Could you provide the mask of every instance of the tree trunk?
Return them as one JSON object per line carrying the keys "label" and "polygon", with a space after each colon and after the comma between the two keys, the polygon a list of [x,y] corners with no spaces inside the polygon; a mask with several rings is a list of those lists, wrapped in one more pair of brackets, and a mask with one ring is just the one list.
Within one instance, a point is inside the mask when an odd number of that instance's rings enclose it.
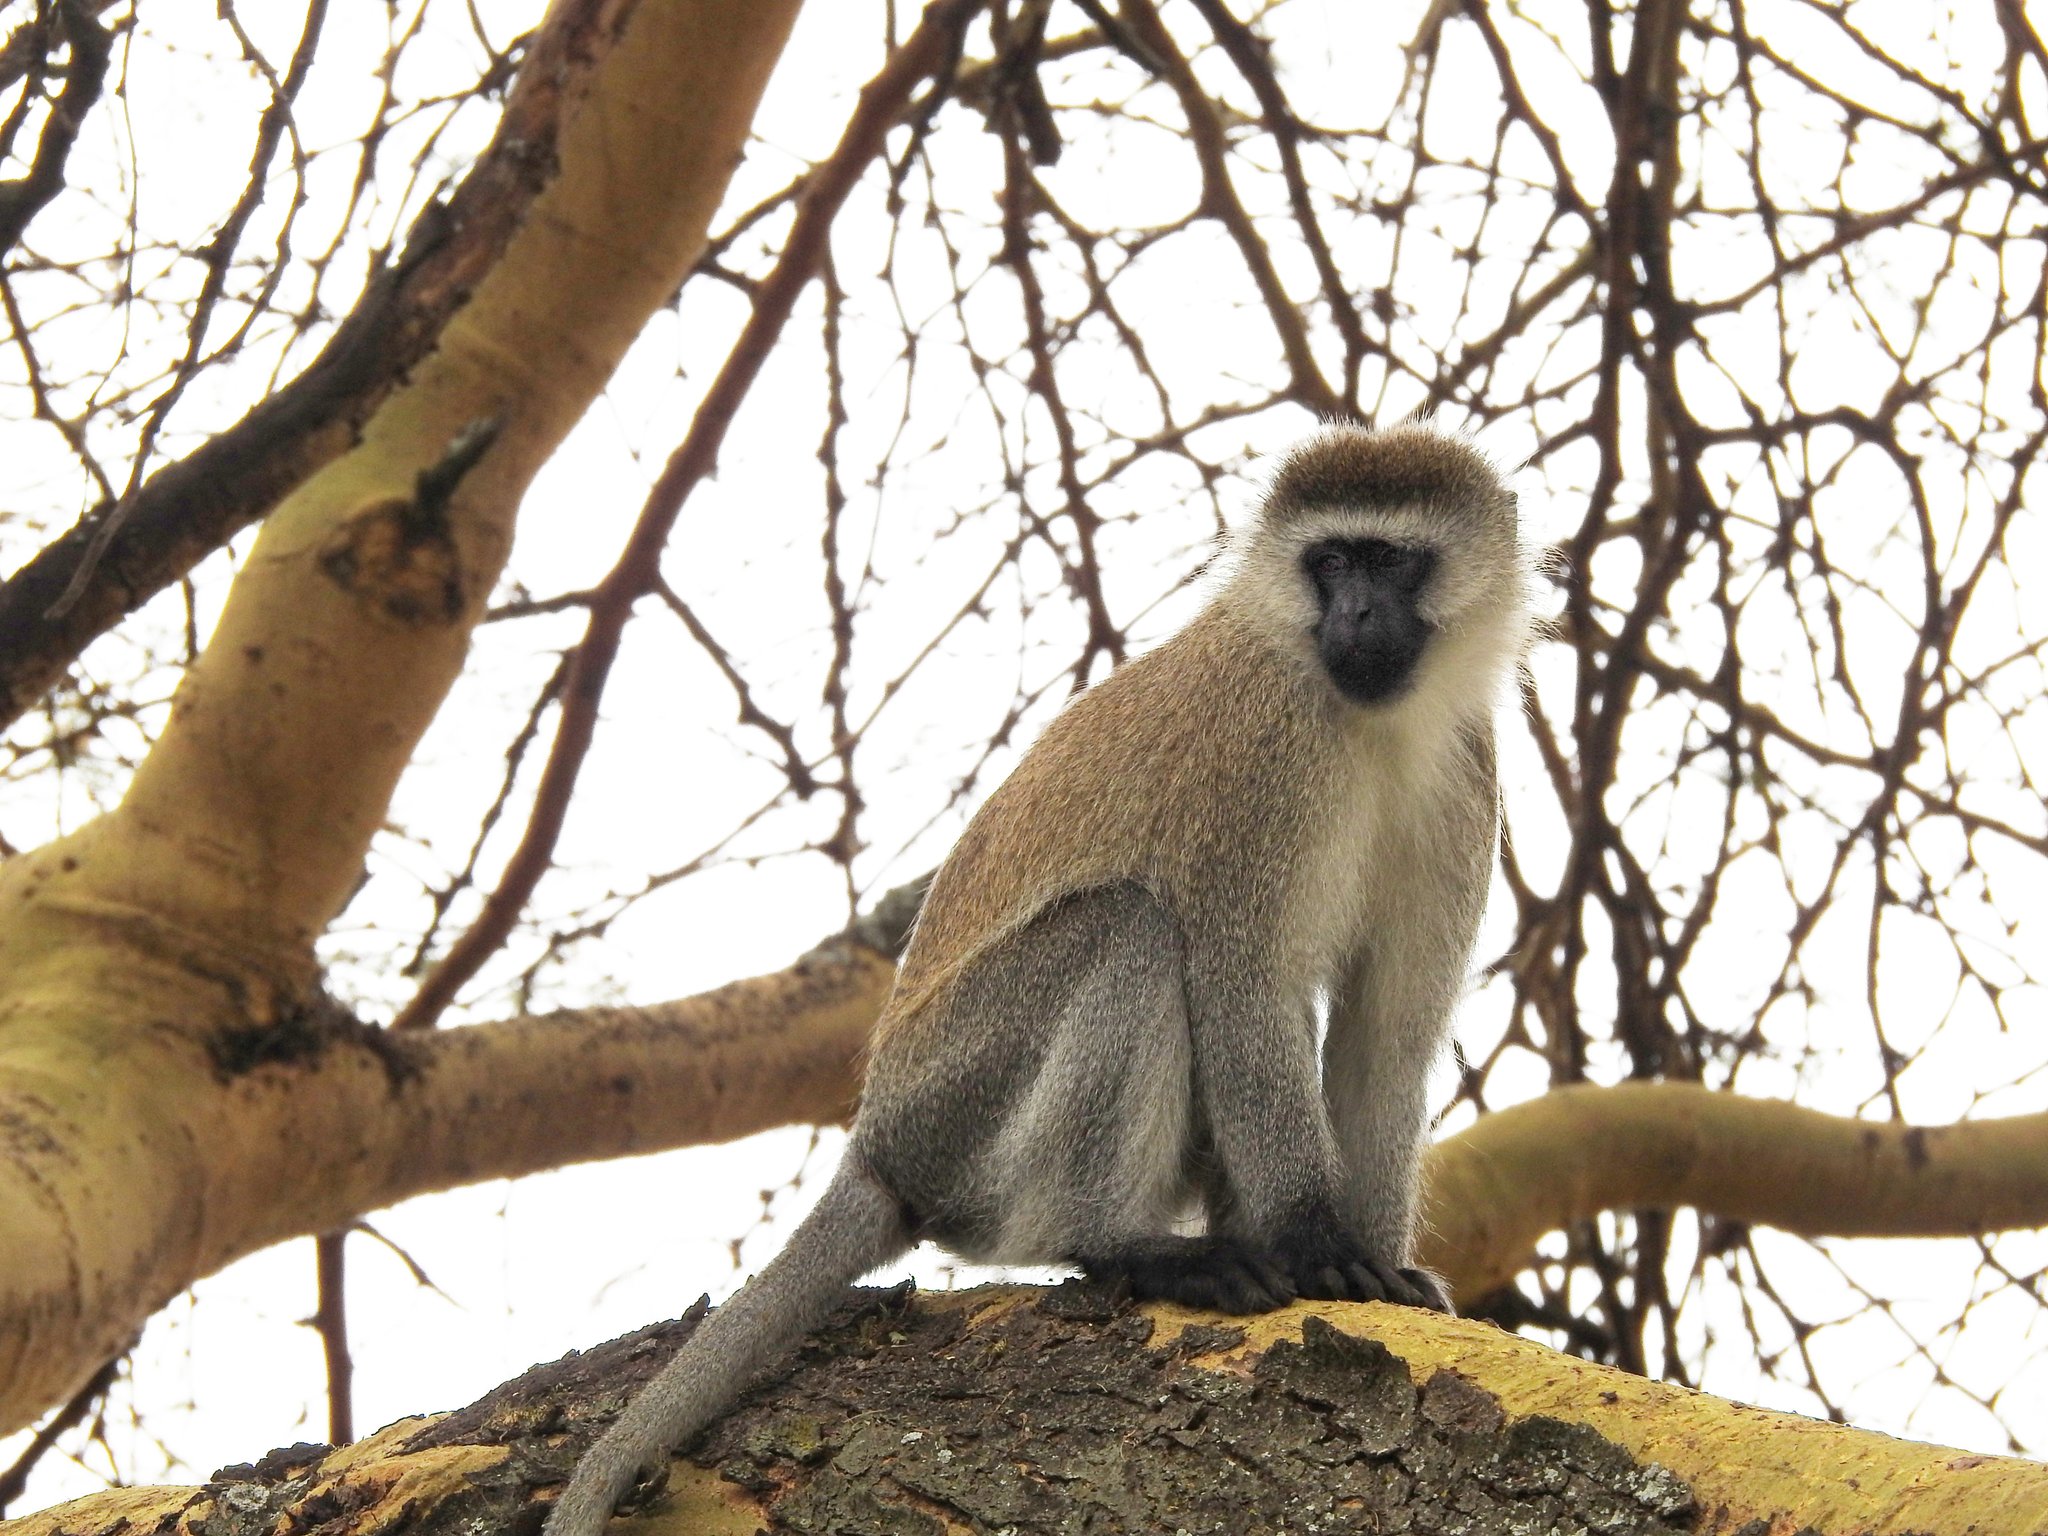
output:
{"label": "tree trunk", "polygon": [[[739,1536],[764,1529],[849,1536],[1101,1532],[1571,1532],[2032,1536],[2048,1527],[2048,1468],[2022,1460],[1965,1454],[1727,1402],[1569,1358],[1482,1324],[1381,1305],[1304,1303],[1266,1317],[1229,1321],[1160,1305],[1135,1310],[1073,1282],[1050,1291],[994,1287],[906,1300],[902,1292],[866,1292],[672,1467],[665,1487],[631,1528],[651,1536]],[[533,1529],[580,1451],[694,1325],[689,1317],[533,1371],[447,1418],[403,1421],[351,1448],[296,1447],[220,1473],[205,1487],[112,1490],[15,1523],[9,1536],[114,1536],[139,1529],[239,1536],[316,1528],[330,1536],[404,1526],[409,1536]]]}
{"label": "tree trunk", "polygon": [[0,1434],[69,1395],[166,1299],[237,1253],[339,1215],[322,1193],[405,1154],[399,1145],[366,1143],[316,1068],[390,1096],[404,1080],[406,1059],[326,1015],[314,995],[314,940],[347,899],[398,778],[456,676],[510,543],[514,515],[529,480],[595,398],[630,344],[696,262],[799,0],[606,0],[597,26],[585,6],[557,6],[579,20],[572,67],[552,48],[536,49],[526,67],[563,74],[554,176],[423,359],[362,426],[359,440],[276,505],[234,583],[215,635],[182,684],[169,721],[118,809],[55,843],[0,864],[0,1311]]}

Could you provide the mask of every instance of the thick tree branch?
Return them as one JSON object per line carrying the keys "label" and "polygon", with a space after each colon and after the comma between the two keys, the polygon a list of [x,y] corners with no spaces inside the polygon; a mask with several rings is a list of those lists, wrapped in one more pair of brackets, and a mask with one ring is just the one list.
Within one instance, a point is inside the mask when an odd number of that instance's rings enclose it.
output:
{"label": "thick tree branch", "polygon": [[[1229,1325],[1165,1306],[1131,1310],[1081,1286],[1047,1292],[992,1288],[922,1297],[866,1292],[776,1381],[751,1395],[669,1468],[664,1491],[642,1517],[618,1528],[652,1535],[756,1530],[1001,1531],[1037,1536],[1081,1530],[1170,1531],[1593,1530],[1659,1536],[1795,1531],[2033,1536],[2048,1520],[2048,1469],[2027,1460],[1969,1454],[1735,1404],[1555,1353],[1482,1324],[1376,1304],[1309,1303]],[[693,1316],[533,1371],[451,1416],[403,1421],[354,1448],[296,1447],[223,1472],[204,1488],[116,1489],[20,1521],[17,1536],[108,1536],[144,1528],[172,1536],[317,1527],[341,1536],[402,1526],[419,1536],[529,1529],[592,1436],[696,1324]]]}
{"label": "thick tree branch", "polygon": [[90,642],[241,530],[268,514],[281,498],[355,444],[376,407],[440,344],[445,329],[502,256],[559,168],[563,120],[587,97],[633,0],[558,0],[534,37],[491,144],[446,203],[432,205],[416,221],[398,258],[373,276],[356,305],[300,375],[186,457],[157,471],[129,496],[98,508],[0,584],[0,727],[33,705]]}
{"label": "thick tree branch", "polygon": [[[668,301],[698,255],[798,1],[769,6],[638,4],[608,13],[601,68],[560,136],[561,169],[437,348],[367,425],[362,441],[273,512],[232,590],[213,639],[182,685],[169,723],[139,770],[107,836],[119,834],[122,896],[166,920],[211,934],[232,933],[275,965],[295,966],[353,889],[396,782],[466,659],[469,637],[510,546],[513,519],[532,476],[583,414],[650,315]],[[469,451],[483,427],[492,438],[480,458]],[[152,860],[149,839],[168,845]]]}
{"label": "thick tree branch", "polygon": [[[378,1121],[412,1066],[375,1039],[339,1029],[311,1004],[312,944],[352,890],[397,780],[465,660],[469,637],[509,546],[513,515],[528,483],[698,257],[798,0],[729,6],[710,0],[574,2],[576,67],[552,51],[528,58],[551,92],[581,82],[554,148],[561,166],[433,349],[363,426],[361,439],[273,511],[233,586],[211,644],[187,674],[168,722],[117,811],[0,869],[0,1307],[0,1422],[12,1426],[67,1395],[156,1307],[266,1226],[303,1230],[285,1210],[355,1160],[377,1185],[438,1134]],[[363,1207],[347,1196],[317,1220],[327,1231]],[[436,281],[469,280],[433,262]]]}
{"label": "thick tree branch", "polygon": [[1690,1083],[1638,1083],[1606,1087],[1574,1085],[1490,1115],[1433,1148],[1429,1166],[1429,1252],[1463,1297],[1476,1297],[1510,1280],[1543,1234],[1605,1211],[1694,1207],[1717,1216],[1814,1236],[1971,1236],[2048,1224],[2048,1115],[2023,1115],[1930,1128],[1844,1118],[1782,1102],[1752,1099]]}
{"label": "thick tree branch", "polygon": [[110,1044],[89,1030],[0,1031],[1,1104],[34,1103],[40,1129],[67,1157],[0,1173],[0,1434],[29,1422],[72,1390],[178,1290],[240,1256],[291,1236],[323,1232],[414,1194],[581,1161],[733,1139],[773,1125],[843,1121],[852,1109],[858,1056],[894,978],[889,957],[852,938],[825,946],[786,970],[666,1004],[569,1012],[462,1029],[393,1035],[325,1009],[284,1014],[262,1026],[233,1025],[234,1000],[213,996],[214,1028],[198,1028],[180,1009],[208,1006],[184,965],[135,969],[135,984],[166,1025],[120,1042],[119,1073],[109,1067]]}

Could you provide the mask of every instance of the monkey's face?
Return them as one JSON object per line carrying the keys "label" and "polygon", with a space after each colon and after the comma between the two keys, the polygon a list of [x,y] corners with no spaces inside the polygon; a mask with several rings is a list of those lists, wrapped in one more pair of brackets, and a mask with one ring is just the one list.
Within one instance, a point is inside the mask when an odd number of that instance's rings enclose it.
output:
{"label": "monkey's face", "polygon": [[1397,700],[1412,685],[1418,663],[1433,631],[1420,606],[1439,561],[1434,547],[1370,537],[1316,539],[1302,550],[1302,565],[1315,590],[1320,612],[1314,630],[1319,657],[1337,689],[1350,700],[1367,705]]}

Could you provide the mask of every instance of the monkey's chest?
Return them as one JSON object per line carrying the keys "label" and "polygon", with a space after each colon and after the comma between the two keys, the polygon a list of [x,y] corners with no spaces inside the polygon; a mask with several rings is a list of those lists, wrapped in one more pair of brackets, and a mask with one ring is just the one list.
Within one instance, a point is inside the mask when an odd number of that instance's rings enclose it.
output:
{"label": "monkey's chest", "polygon": [[1460,883],[1464,864],[1457,834],[1462,820],[1426,784],[1386,779],[1357,786],[1335,800],[1336,813],[1305,832],[1298,867],[1301,873],[1289,905],[1291,926],[1306,942],[1305,962],[1320,976],[1334,978],[1376,934],[1429,919],[1448,904]]}

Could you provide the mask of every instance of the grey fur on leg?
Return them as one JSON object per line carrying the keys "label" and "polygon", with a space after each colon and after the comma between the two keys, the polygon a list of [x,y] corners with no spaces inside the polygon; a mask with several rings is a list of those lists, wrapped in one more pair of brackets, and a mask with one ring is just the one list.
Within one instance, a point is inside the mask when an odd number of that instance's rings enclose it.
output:
{"label": "grey fur on leg", "polygon": [[854,1140],[872,1167],[919,1215],[921,1235],[977,1260],[1022,1264],[1064,1263],[1081,1254],[1104,1255],[1168,1232],[1193,1195],[1186,1173],[1191,1094],[1180,932],[1159,902],[1139,885],[1120,882],[1063,897],[987,954],[921,1021],[918,1049],[873,1062]]}
{"label": "grey fur on leg", "polygon": [[695,1438],[760,1372],[781,1360],[804,1335],[822,1323],[860,1275],[905,1253],[912,1244],[899,1205],[850,1151],[823,1198],[773,1261],[722,1306],[714,1310],[583,1458],[546,1519],[545,1536],[595,1536],[642,1475]]}

